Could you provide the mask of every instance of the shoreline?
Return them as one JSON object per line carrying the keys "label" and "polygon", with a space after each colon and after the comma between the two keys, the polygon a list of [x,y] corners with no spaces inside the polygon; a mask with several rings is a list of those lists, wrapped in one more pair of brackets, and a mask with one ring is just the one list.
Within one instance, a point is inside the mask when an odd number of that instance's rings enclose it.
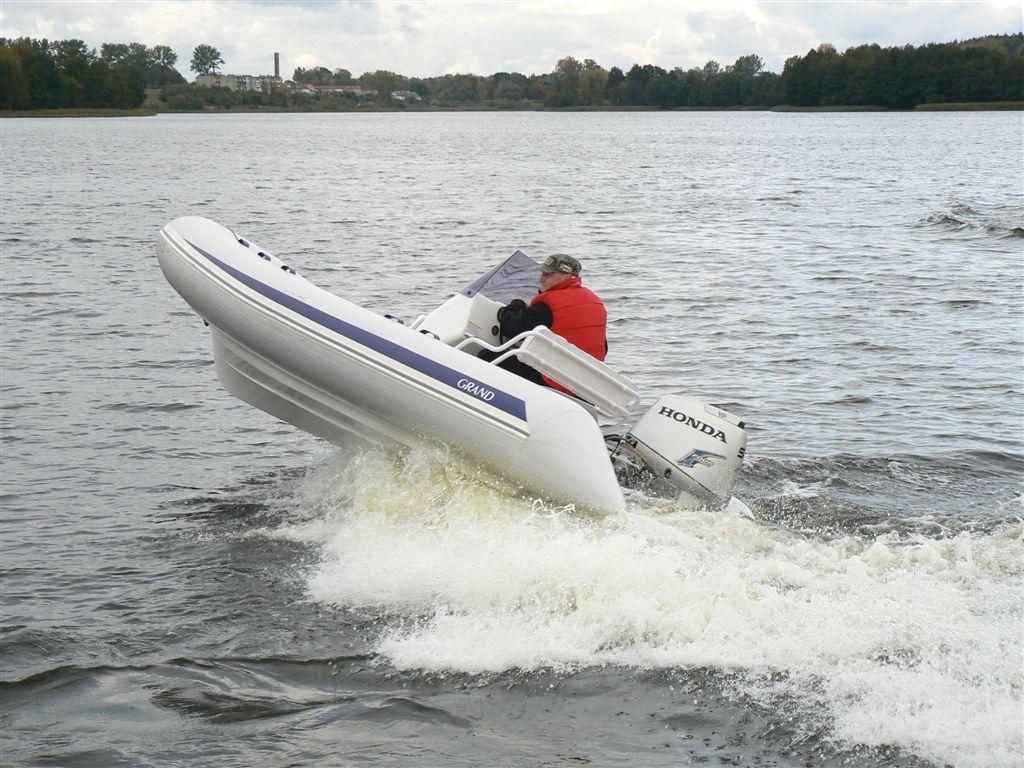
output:
{"label": "shoreline", "polygon": [[785,113],[916,112],[1019,111],[1024,111],[1024,101],[1004,101],[1000,102],[929,103],[906,109],[871,106],[829,106],[805,107],[784,105],[768,106],[707,106],[666,109],[642,106],[602,106],[551,108],[540,106],[536,108],[500,108],[478,105],[457,107],[415,106],[390,107],[386,106],[359,107],[351,109],[337,110],[272,107],[186,110],[168,110],[151,107],[132,109],[103,109],[93,108],[79,109],[7,110],[0,111],[0,118],[96,118],[119,117],[151,117],[160,114],[348,114],[383,113],[518,112],[768,112]]}
{"label": "shoreline", "polygon": [[107,108],[85,108],[79,109],[62,108],[58,109],[24,110],[0,110],[0,118],[59,118],[114,117],[149,117],[157,115],[159,110],[148,108],[127,109]]}

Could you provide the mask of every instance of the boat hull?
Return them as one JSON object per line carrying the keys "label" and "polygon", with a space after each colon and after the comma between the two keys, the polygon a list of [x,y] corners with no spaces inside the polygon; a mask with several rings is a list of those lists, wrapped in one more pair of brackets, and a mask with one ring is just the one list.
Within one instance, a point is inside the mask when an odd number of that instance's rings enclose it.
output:
{"label": "boat hull", "polygon": [[619,511],[625,505],[599,427],[584,409],[570,400],[317,287],[279,260],[216,223],[200,217],[183,217],[163,227],[158,238],[158,259],[167,280],[210,326],[218,376],[228,392],[270,414],[335,444],[343,444],[352,433],[377,442],[397,442],[412,446],[426,442],[447,444],[525,488],[558,502],[573,502],[596,510]]}

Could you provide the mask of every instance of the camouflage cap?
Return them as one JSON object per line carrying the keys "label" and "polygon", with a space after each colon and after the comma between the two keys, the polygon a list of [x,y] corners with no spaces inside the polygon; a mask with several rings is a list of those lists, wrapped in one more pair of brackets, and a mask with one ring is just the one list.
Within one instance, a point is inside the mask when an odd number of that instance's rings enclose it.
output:
{"label": "camouflage cap", "polygon": [[574,257],[566,254],[557,253],[547,256],[540,266],[540,270],[545,273],[561,273],[568,274],[575,277],[580,275],[582,268],[580,261]]}

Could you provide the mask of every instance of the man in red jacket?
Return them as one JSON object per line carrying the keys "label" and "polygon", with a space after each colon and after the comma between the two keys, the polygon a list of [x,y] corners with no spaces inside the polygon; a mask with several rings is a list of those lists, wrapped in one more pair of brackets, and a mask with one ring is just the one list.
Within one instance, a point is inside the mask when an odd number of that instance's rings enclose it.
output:
{"label": "man in red jacket", "polygon": [[[498,312],[501,342],[542,324],[592,356],[603,361],[607,353],[606,329],[607,313],[603,304],[596,294],[582,285],[580,275],[582,267],[578,259],[566,254],[552,254],[541,263],[540,292],[527,304],[521,300],[515,300]],[[506,368],[533,381],[553,387],[566,392],[570,391],[514,358],[508,358]]]}

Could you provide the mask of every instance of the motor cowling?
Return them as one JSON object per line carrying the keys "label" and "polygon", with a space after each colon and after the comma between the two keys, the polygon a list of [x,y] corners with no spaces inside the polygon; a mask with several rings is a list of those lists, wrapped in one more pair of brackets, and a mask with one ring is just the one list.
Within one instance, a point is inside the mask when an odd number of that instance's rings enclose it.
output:
{"label": "motor cowling", "polygon": [[643,486],[660,495],[675,495],[685,503],[696,506],[718,507],[727,503],[744,457],[747,440],[743,422],[733,415],[712,405],[677,395],[668,395],[658,400],[612,449],[611,456],[618,471],[626,476],[626,484]]}

